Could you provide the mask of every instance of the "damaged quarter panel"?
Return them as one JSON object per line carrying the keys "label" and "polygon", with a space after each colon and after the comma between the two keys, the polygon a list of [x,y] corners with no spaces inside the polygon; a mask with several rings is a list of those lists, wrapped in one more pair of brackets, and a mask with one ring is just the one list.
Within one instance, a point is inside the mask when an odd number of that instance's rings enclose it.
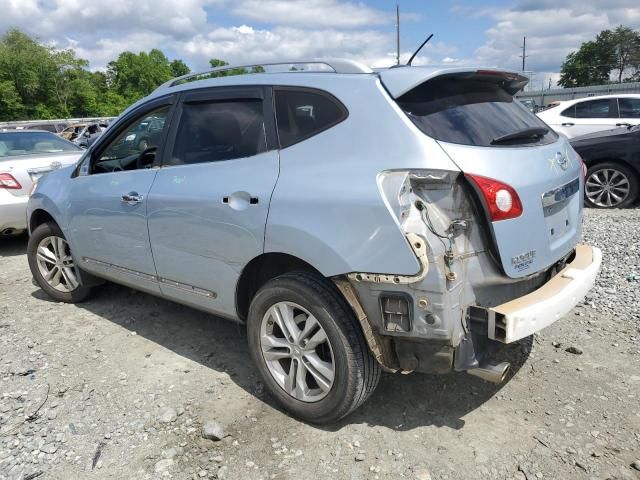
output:
{"label": "damaged quarter panel", "polygon": [[319,76],[306,78],[305,86],[327,91],[343,103],[349,113],[345,120],[323,132],[280,151],[280,174],[271,202],[266,232],[265,252],[285,252],[303,259],[328,277],[358,272],[413,276],[419,274],[422,268],[397,220],[391,215],[377,187],[376,179],[380,173],[395,165],[406,165],[407,169],[422,168],[428,163],[444,169],[457,169],[433,139],[420,134],[385,91],[379,82],[365,76],[352,76],[332,83],[329,90]]}

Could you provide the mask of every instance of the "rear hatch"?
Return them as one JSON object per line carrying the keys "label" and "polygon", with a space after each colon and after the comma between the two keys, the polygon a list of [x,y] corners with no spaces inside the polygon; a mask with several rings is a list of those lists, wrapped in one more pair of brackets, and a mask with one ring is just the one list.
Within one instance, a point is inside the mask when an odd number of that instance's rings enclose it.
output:
{"label": "rear hatch", "polygon": [[[571,252],[580,238],[582,202],[581,161],[565,139],[561,138],[512,96],[526,84],[527,79],[515,73],[490,70],[426,71],[422,79],[413,69],[404,84],[400,74],[403,69],[390,70],[389,83],[385,83],[385,72],[380,72],[380,78],[403,110],[420,130],[437,141],[452,160],[466,175],[484,207],[495,246],[505,273],[512,278],[524,277],[548,268]],[[511,210],[513,217],[493,221],[489,196],[484,194],[477,178],[487,186],[486,178],[513,189],[523,208]]]}

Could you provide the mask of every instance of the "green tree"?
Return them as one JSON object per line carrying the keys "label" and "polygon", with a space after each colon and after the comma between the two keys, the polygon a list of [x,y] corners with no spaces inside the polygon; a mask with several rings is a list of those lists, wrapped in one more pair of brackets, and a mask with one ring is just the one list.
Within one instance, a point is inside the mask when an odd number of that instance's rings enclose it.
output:
{"label": "green tree", "polygon": [[604,30],[598,34],[595,40],[583,43],[577,51],[569,54],[562,66],[559,85],[566,87],[577,87],[609,83],[614,75],[618,82],[634,78],[640,77],[640,33],[622,25],[613,30]]}
{"label": "green tree", "polygon": [[190,69],[183,61],[179,59],[174,59],[170,64],[171,71],[173,76],[176,77],[182,76],[190,73]]}
{"label": "green tree", "polygon": [[[223,77],[237,75],[241,75],[249,72],[244,68],[233,68],[231,69],[213,73],[209,76],[214,77]],[[209,61],[211,68],[217,68],[227,66],[230,64],[223,60],[213,58]]]}
{"label": "green tree", "polygon": [[159,49],[153,49],[149,53],[143,52],[137,54],[127,51],[120,54],[117,60],[109,62],[107,70],[109,85],[119,94],[131,102],[136,101],[142,97],[148,95],[160,85],[173,78],[173,73],[168,59]]}

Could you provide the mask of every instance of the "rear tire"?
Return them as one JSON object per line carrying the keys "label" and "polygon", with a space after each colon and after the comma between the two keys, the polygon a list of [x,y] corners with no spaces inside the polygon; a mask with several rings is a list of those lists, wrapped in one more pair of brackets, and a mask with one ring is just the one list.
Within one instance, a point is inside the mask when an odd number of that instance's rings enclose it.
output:
{"label": "rear tire", "polygon": [[381,369],[369,350],[357,320],[351,308],[333,285],[323,277],[309,272],[299,271],[284,274],[269,281],[259,290],[250,305],[247,323],[248,340],[250,353],[264,381],[266,388],[283,408],[299,419],[318,424],[334,423],[363,404],[374,391],[381,377]]}
{"label": "rear tire", "polygon": [[639,187],[638,179],[635,173],[625,165],[617,162],[605,162],[591,166],[588,170],[585,185],[585,202],[587,206],[594,208],[626,208],[631,206],[638,197]]}
{"label": "rear tire", "polygon": [[53,222],[47,222],[37,227],[29,238],[27,250],[28,263],[35,281],[49,296],[58,301],[68,303],[76,303],[85,300],[91,293],[91,288],[85,286],[80,283],[80,277],[68,244],[64,235],[58,225]]}

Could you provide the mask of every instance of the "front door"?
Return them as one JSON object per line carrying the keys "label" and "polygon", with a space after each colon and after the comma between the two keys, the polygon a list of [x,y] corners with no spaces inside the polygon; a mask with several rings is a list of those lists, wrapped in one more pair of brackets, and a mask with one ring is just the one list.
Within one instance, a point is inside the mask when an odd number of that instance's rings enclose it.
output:
{"label": "front door", "polygon": [[279,171],[279,158],[275,143],[270,88],[222,88],[186,93],[176,111],[176,121],[171,130],[163,163],[150,192],[148,206],[150,240],[161,290],[167,296],[182,302],[230,317],[235,317],[235,287],[240,274],[247,263],[263,252],[265,227],[270,199]]}
{"label": "front door", "polygon": [[159,160],[162,149],[162,135],[156,136],[154,142],[145,144],[142,151],[138,137],[150,122],[166,124],[171,108],[171,99],[164,99],[140,112],[133,114],[129,122],[125,119],[115,126],[114,131],[85,159],[76,178],[72,181],[70,212],[70,237],[74,253],[83,269],[125,284],[129,284],[144,290],[159,293],[147,226],[147,203],[149,192],[158,172],[156,158]]}

